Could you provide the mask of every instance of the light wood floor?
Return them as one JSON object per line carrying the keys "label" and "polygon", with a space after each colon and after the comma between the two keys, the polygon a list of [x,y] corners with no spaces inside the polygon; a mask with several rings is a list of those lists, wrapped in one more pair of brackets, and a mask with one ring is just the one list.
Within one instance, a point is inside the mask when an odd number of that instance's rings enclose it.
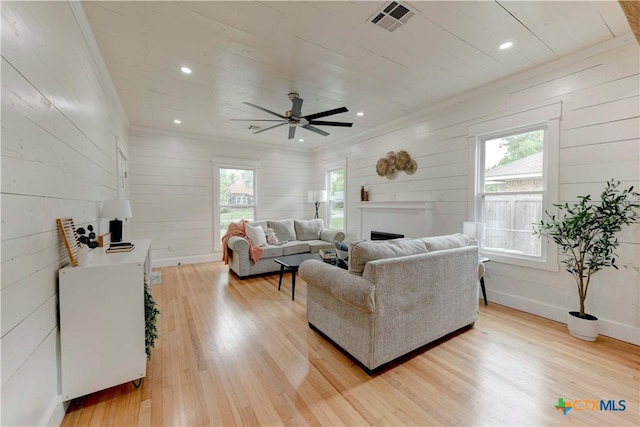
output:
{"label": "light wood floor", "polygon": [[[128,383],[73,401],[64,419],[62,426],[107,425],[123,426],[144,425],[200,426],[205,425],[475,425],[640,425],[640,348],[601,336],[595,343],[582,342],[569,336],[564,325],[493,304],[480,306],[480,316],[474,327],[428,348],[400,364],[371,377],[309,327],[305,318],[306,284],[300,278],[297,282],[295,302],[290,299],[290,274],[285,278],[282,291],[277,292],[277,275],[239,281],[228,269],[219,262],[158,269],[162,272],[162,284],[152,288],[161,310],[159,338],[143,384],[138,390]],[[554,408],[561,396],[565,401],[588,400],[625,400],[626,411],[571,411],[566,415]]]}

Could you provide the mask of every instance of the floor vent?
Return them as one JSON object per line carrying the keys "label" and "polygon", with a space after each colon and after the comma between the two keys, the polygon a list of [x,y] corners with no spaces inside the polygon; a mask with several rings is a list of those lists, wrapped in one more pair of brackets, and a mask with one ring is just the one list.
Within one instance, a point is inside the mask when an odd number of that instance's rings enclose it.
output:
{"label": "floor vent", "polygon": [[369,22],[386,30],[392,32],[407,22],[409,18],[410,18],[416,14],[405,4],[396,1],[392,1],[376,13],[369,18]]}

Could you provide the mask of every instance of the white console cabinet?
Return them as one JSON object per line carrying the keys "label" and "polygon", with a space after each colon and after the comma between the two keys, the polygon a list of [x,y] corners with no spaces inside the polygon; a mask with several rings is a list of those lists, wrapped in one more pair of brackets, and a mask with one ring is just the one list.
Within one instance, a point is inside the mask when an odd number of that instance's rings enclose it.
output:
{"label": "white console cabinet", "polygon": [[96,248],[89,253],[89,261],[87,266],[66,267],[59,270],[62,396],[65,401],[127,382],[144,378],[146,371],[144,296],[144,284],[150,280],[150,239],[134,241],[135,250],[123,253],[106,253],[104,248]]}

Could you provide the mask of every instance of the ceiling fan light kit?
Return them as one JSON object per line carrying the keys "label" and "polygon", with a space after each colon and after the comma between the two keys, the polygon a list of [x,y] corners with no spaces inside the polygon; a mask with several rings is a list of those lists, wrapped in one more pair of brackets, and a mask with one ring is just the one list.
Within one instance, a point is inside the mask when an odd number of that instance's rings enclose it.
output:
{"label": "ceiling fan light kit", "polygon": [[[329,126],[352,127],[353,123],[316,120],[317,119],[349,111],[346,107],[342,107],[313,114],[302,116],[302,109],[303,99],[300,98],[298,93],[293,92],[288,94],[288,98],[292,103],[292,108],[282,115],[249,102],[242,102],[244,104],[260,110],[279,118],[280,119],[230,119],[233,121],[264,121],[279,122],[278,124],[257,130],[253,134],[261,133],[280,126],[289,125],[288,139],[294,139],[296,128],[301,127],[305,129],[324,136],[331,134],[315,126]],[[250,125],[249,129],[253,128]]]}

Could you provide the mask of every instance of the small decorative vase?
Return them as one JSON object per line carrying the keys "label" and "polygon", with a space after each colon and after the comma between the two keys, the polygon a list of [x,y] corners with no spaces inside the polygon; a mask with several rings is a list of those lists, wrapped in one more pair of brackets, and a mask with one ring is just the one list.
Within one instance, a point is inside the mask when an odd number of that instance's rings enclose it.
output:
{"label": "small decorative vase", "polygon": [[85,246],[82,246],[78,248],[77,257],[77,265],[80,266],[84,266],[88,265],[88,262],[89,248]]}
{"label": "small decorative vase", "polygon": [[365,193],[365,188],[366,187],[362,186],[361,185],[360,194],[361,201],[365,201],[366,200],[365,197],[366,191]]}
{"label": "small decorative vase", "polygon": [[598,335],[598,321],[597,317],[585,313],[585,318],[579,317],[579,312],[575,311],[568,312],[567,325],[570,334],[575,337],[587,341],[595,341]]}

